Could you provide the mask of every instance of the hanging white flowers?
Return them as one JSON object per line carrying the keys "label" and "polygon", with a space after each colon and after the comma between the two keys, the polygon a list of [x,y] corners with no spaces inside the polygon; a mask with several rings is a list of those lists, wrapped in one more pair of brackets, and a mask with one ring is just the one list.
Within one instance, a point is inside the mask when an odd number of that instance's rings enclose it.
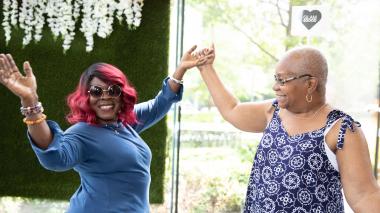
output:
{"label": "hanging white flowers", "polygon": [[86,39],[86,51],[89,52],[93,50],[94,44],[94,34],[104,39],[111,34],[113,30],[113,24],[115,16],[121,23],[124,19],[129,29],[135,29],[140,26],[142,15],[143,0],[118,0],[120,1],[111,0],[22,0],[21,5],[18,5],[18,0],[3,0],[3,16],[2,25],[4,30],[6,44],[8,44],[11,38],[11,33],[12,27],[17,27],[17,24],[24,31],[23,44],[25,46],[29,44],[33,39],[36,43],[42,39],[42,32],[46,21],[54,37],[61,37],[63,40],[63,48],[64,52],[69,49],[75,36],[77,22],[81,19],[80,30],[84,35]]}

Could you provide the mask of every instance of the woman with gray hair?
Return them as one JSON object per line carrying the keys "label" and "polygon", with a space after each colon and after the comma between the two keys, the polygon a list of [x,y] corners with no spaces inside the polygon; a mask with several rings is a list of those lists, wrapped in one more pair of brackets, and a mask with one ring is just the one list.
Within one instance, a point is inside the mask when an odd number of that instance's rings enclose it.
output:
{"label": "woman with gray hair", "polygon": [[326,85],[328,70],[326,59],[320,51],[311,47],[302,47],[293,49],[287,52],[277,65],[275,70],[273,90],[276,96],[275,100],[271,100],[260,102],[240,103],[225,87],[214,69],[215,50],[213,45],[197,53],[197,56],[212,55],[205,64],[198,67],[216,106],[225,120],[241,130],[251,132],[262,132],[263,136],[258,146],[250,176],[246,197],[244,212],[264,212],[268,213],[301,212],[344,212],[342,187],[348,203],[355,212],[380,212],[380,191],[377,183],[371,171],[371,165],[367,142],[358,122],[354,121],[351,116],[335,108],[326,102]]}

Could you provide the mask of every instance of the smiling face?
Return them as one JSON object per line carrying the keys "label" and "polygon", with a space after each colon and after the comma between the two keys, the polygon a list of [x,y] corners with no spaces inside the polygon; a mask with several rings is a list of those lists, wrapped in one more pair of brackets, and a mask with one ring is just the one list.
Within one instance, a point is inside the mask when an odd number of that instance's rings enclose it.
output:
{"label": "smiling face", "polygon": [[[325,102],[325,94],[328,70],[327,62],[324,56],[319,50],[312,47],[306,47],[295,48],[287,52],[279,62],[276,67],[275,74],[277,80],[273,86],[279,106],[288,109],[290,108],[294,111],[302,111],[312,109],[314,105],[317,107]],[[305,98],[307,94],[308,98]]]}
{"label": "smiling face", "polygon": [[298,60],[294,55],[287,57],[280,61],[276,68],[275,76],[280,80],[290,80],[282,84],[276,81],[274,85],[273,84],[273,89],[275,92],[279,107],[284,108],[295,107],[302,106],[305,102],[305,97],[308,93],[309,86],[308,82],[311,78],[304,71],[297,66]]}
{"label": "smiling face", "polygon": [[[118,113],[120,112],[121,108],[121,96],[115,97],[113,97],[109,96],[108,92],[103,91],[103,94],[99,97],[95,97],[89,94],[89,103],[90,107],[95,113],[97,118],[97,122],[100,124],[108,124],[116,122],[118,118]],[[110,85],[108,84],[96,77],[94,77],[90,82],[90,86],[97,86],[103,89],[103,90],[107,90],[108,89]]]}

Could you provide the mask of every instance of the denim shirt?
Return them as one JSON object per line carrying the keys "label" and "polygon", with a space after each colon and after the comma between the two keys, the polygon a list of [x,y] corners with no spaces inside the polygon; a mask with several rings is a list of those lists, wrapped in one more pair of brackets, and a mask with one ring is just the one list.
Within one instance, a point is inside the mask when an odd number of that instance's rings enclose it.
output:
{"label": "denim shirt", "polygon": [[32,147],[43,167],[53,171],[65,171],[73,168],[80,176],[80,185],[70,200],[69,213],[121,212],[142,213],[149,212],[149,201],[150,169],[152,154],[150,149],[138,134],[156,123],[166,115],[173,103],[180,101],[182,97],[183,86],[178,93],[171,92],[167,77],[163,82],[162,88],[155,98],[146,102],[136,104],[134,108],[138,122],[134,125],[124,125],[120,122],[114,125],[93,125],[83,122],[76,123],[64,132],[55,121],[47,121],[54,136],[51,144],[44,150],[37,148],[28,133]]}

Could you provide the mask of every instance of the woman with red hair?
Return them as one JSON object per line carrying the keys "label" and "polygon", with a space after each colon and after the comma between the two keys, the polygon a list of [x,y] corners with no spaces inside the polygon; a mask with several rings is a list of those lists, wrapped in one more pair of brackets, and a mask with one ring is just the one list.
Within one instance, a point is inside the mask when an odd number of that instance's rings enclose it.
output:
{"label": "woman with red hair", "polygon": [[73,125],[63,132],[58,124],[52,120],[47,121],[42,104],[38,100],[36,80],[29,62],[24,62],[24,69],[25,75],[21,74],[10,54],[0,54],[0,82],[21,99],[21,113],[25,116],[24,121],[28,128],[28,139],[42,166],[49,170],[62,171],[73,169],[81,176],[81,184],[70,200],[69,213],[98,212],[149,212],[149,195],[151,151],[147,145],[138,134],[153,125],[166,115],[173,103],[181,100],[183,89],[181,80],[187,69],[203,64],[208,57],[197,59],[192,54],[196,47],[196,45],[184,54],[179,65],[173,75],[165,79],[161,90],[154,99],[136,105],[137,97],[135,89],[131,86],[123,72],[113,65],[102,63],[93,64],[81,75],[79,83],[75,91],[68,96],[67,103],[70,109],[67,119]]}

